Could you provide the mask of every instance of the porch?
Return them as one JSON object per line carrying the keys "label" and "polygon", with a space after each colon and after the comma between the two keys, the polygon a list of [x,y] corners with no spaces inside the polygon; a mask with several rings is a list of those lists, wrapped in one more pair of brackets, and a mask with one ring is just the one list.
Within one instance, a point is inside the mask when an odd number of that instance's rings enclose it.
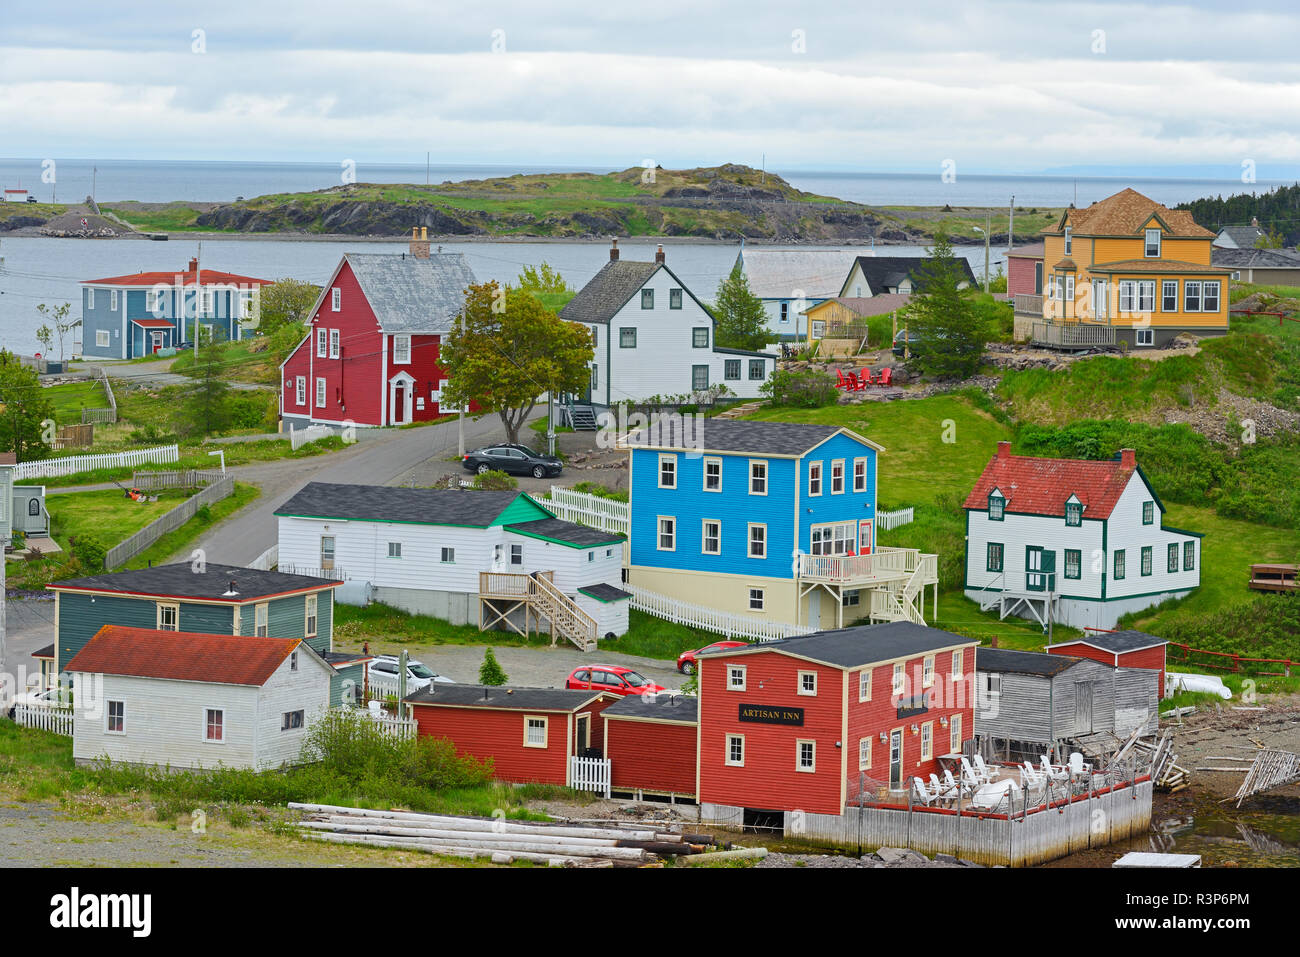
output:
{"label": "porch", "polygon": [[1048,320],[1032,322],[1031,340],[1033,345],[1049,348],[1082,350],[1098,348],[1113,348],[1117,346],[1116,328],[1108,324],[1089,322],[1060,322]]}
{"label": "porch", "polygon": [[938,555],[921,553],[918,549],[882,547],[866,555],[800,555],[798,572],[799,608],[807,606],[809,622],[821,627],[820,597],[823,592],[830,597],[836,609],[835,627],[844,627],[845,608],[863,610],[873,623],[905,620],[925,625],[925,586],[932,586],[933,604],[932,617],[937,616]]}

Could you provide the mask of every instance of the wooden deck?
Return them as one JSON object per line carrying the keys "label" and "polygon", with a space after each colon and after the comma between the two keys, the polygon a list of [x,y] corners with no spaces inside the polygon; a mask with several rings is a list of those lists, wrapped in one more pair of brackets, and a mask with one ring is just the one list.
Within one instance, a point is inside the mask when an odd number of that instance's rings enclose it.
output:
{"label": "wooden deck", "polygon": [[1114,347],[1117,341],[1115,327],[1106,324],[1073,322],[1073,323],[1044,321],[1033,323],[1032,341],[1034,345],[1050,348],[1067,349],[1084,349]]}
{"label": "wooden deck", "polygon": [[1248,587],[1253,590],[1271,592],[1294,593],[1300,590],[1300,565],[1290,564],[1256,564],[1251,566],[1251,576],[1248,582]]}

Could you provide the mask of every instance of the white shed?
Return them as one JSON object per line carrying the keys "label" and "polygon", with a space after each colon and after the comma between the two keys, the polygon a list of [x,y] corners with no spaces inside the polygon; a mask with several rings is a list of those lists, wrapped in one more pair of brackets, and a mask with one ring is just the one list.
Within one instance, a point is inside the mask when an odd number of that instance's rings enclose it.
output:
{"label": "white shed", "polygon": [[105,625],[65,667],[74,677],[73,760],[82,764],[104,759],[132,765],[161,765],[176,769],[227,767],[270,769],[297,762],[307,730],[328,707],[332,668],[301,639],[205,634]]}

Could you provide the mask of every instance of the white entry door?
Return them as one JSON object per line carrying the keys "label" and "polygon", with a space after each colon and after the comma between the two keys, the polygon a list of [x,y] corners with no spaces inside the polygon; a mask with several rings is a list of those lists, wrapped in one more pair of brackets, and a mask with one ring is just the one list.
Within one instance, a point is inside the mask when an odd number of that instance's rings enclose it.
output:
{"label": "white entry door", "polygon": [[414,387],[414,380],[404,373],[390,380],[390,424],[400,425],[412,422],[412,407]]}
{"label": "white entry door", "polygon": [[816,589],[808,594],[808,625],[814,628],[820,628],[821,594],[820,589]]}

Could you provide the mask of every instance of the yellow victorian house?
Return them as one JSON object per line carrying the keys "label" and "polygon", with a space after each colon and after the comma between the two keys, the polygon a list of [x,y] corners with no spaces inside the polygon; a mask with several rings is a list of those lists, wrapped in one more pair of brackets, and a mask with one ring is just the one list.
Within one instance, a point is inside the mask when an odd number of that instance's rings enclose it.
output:
{"label": "yellow victorian house", "polygon": [[1134,349],[1163,347],[1178,334],[1221,335],[1228,331],[1228,270],[1211,266],[1211,251],[1215,233],[1196,224],[1189,211],[1171,210],[1130,188],[1082,209],[1067,208],[1054,229],[1044,231],[1044,282],[1040,320],[1033,321],[1032,337],[1036,343],[1068,348],[1114,345]]}

